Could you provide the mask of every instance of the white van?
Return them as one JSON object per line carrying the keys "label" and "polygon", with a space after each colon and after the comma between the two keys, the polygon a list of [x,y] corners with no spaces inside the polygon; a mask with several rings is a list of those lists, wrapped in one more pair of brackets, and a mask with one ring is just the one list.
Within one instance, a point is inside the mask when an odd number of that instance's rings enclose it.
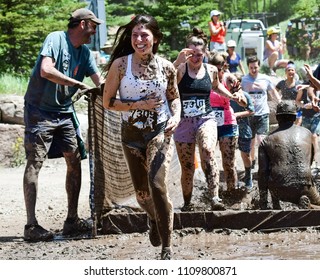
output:
{"label": "white van", "polygon": [[226,42],[229,40],[233,40],[236,42],[236,46],[235,50],[241,57],[244,62],[249,55],[255,55],[259,58],[262,63],[263,59],[263,53],[265,44],[266,36],[266,28],[262,21],[257,19],[234,19],[226,22],[227,30],[226,38]]}

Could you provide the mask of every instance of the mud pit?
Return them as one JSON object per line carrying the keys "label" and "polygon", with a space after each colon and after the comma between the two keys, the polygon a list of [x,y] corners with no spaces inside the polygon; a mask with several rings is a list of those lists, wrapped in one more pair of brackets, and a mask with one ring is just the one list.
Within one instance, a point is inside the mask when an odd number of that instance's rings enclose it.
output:
{"label": "mud pit", "polygon": [[[149,242],[147,232],[139,233],[98,235],[97,239],[63,240],[45,243],[27,243],[23,241],[23,230],[26,219],[23,197],[22,185],[23,167],[18,168],[0,168],[0,176],[1,180],[0,189],[1,194],[0,215],[0,260],[155,260],[159,259],[160,249],[152,247]],[[278,260],[282,259],[291,260],[315,260],[320,258],[320,228],[316,227],[299,229],[295,228],[267,233],[255,232],[250,232],[246,229],[239,230],[219,229],[207,232],[202,228],[187,228],[175,230],[173,236],[173,248],[174,252],[173,259],[180,260]],[[65,166],[63,160],[49,160],[45,164],[40,174],[39,191],[37,206],[37,214],[39,222],[42,226],[57,232],[61,230],[66,213],[66,196],[64,188]],[[83,160],[83,181],[79,207],[80,216],[86,218],[90,216],[88,197],[89,191],[89,179],[88,160]],[[203,179],[200,171],[196,173],[194,202],[201,208],[205,208],[205,204],[200,204],[205,201]],[[255,190],[251,195],[250,205],[230,202],[229,208],[240,209],[244,207],[250,207],[254,209],[257,194]],[[171,198],[174,203],[175,211],[179,212],[182,205],[181,196]],[[295,205],[283,204],[284,210],[297,209]],[[177,193],[180,193],[180,186],[177,186]],[[255,189],[258,183],[254,179]],[[239,165],[240,171],[243,165]]]}

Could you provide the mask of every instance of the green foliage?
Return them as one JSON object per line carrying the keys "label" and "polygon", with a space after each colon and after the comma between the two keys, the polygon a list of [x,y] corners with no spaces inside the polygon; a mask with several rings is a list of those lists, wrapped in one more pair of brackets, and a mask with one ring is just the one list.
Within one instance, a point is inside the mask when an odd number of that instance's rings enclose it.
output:
{"label": "green foliage", "polygon": [[[202,28],[209,36],[208,23],[211,9],[217,9],[223,12],[222,20],[224,20],[247,13],[268,12],[279,12],[278,19],[286,19],[304,16],[313,16],[319,6],[319,0],[294,0],[290,1],[286,0],[219,0],[215,1],[175,0],[106,0],[106,22],[109,27],[122,25],[128,22],[133,14],[146,13],[153,15],[158,21],[165,36],[159,51],[171,60],[175,58],[179,50],[184,47],[185,37],[191,30],[195,26]],[[66,30],[67,20],[71,11],[77,8],[86,6],[83,0],[32,0],[0,0],[0,26],[1,30],[0,39],[0,74],[9,73],[13,75],[28,77],[34,64],[42,43],[48,33],[57,30]],[[181,23],[188,23],[190,28],[181,25]]]}
{"label": "green foliage", "polygon": [[[294,17],[294,13],[300,12],[300,14],[310,15],[314,13],[314,7],[317,7],[316,0],[311,0],[311,4],[306,5],[306,0],[295,0],[291,1],[289,6],[287,0],[274,1],[258,0],[231,0],[207,1],[181,0],[135,1],[113,1],[109,0],[107,6],[108,15],[107,20],[109,26],[122,25],[129,21],[131,17],[124,17],[124,15],[130,15],[145,13],[153,15],[158,21],[165,36],[159,49],[159,53],[164,54],[169,60],[174,60],[179,50],[185,46],[185,36],[190,33],[193,27],[200,27],[209,37],[208,22],[210,19],[209,14],[212,9],[217,9],[223,12],[221,19],[225,20],[250,13],[256,13],[275,12],[279,15],[268,18],[270,25],[278,24],[279,18],[286,19]],[[182,26],[180,23],[188,23],[190,27]],[[308,5],[312,9],[303,7]]]}
{"label": "green foliage", "polygon": [[295,11],[296,9],[296,16],[299,17],[303,17],[318,16],[318,14],[320,6],[319,0],[299,0],[294,6]]}
{"label": "green foliage", "polygon": [[14,1],[8,0],[1,0],[0,7],[0,27],[3,32],[0,37],[0,73],[11,73],[19,75],[29,75],[30,71],[34,64],[42,43],[48,33],[57,30],[66,30],[67,20],[71,11],[80,6],[83,7],[84,3],[80,4],[74,0],[27,0],[29,1],[19,0]]}
{"label": "green foliage", "polygon": [[11,167],[18,167],[25,163],[25,155],[23,143],[24,141],[22,137],[17,137],[15,142],[12,147],[13,152],[13,156],[11,162]]}
{"label": "green foliage", "polygon": [[0,75],[0,94],[7,94],[24,95],[27,87],[28,82],[28,78],[23,76],[18,76],[16,75],[14,76],[10,74],[2,74],[4,75]]}

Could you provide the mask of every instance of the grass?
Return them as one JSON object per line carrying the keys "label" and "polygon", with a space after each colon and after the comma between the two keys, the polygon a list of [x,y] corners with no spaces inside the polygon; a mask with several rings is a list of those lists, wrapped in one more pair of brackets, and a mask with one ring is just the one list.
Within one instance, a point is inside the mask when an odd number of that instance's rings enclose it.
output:
{"label": "grass", "polygon": [[24,77],[19,77],[7,74],[2,74],[4,75],[0,75],[0,95],[24,95],[27,87],[28,82],[28,78]]}

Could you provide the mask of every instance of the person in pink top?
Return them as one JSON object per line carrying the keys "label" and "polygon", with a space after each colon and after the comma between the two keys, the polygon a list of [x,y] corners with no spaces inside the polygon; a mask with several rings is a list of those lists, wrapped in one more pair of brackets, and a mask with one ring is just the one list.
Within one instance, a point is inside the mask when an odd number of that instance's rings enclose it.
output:
{"label": "person in pink top", "polygon": [[212,10],[210,13],[210,19],[211,19],[208,23],[210,34],[210,44],[209,49],[210,51],[215,50],[219,51],[220,52],[225,52],[226,50],[225,38],[226,34],[226,30],[224,22],[218,20],[221,14],[221,12],[217,10]]}
{"label": "person in pink top", "polygon": [[[218,137],[219,147],[221,152],[223,168],[228,192],[232,191],[238,188],[238,180],[237,171],[235,165],[235,153],[239,135],[238,126],[235,114],[230,104],[230,99],[226,97],[220,95],[213,90],[212,89],[210,96],[210,106],[214,109],[217,123],[218,133]],[[224,57],[218,53],[215,53],[209,56],[209,64],[215,65],[218,69],[220,82],[228,89],[228,80],[233,74],[223,72],[227,67]],[[245,102],[239,105],[246,106]]]}

